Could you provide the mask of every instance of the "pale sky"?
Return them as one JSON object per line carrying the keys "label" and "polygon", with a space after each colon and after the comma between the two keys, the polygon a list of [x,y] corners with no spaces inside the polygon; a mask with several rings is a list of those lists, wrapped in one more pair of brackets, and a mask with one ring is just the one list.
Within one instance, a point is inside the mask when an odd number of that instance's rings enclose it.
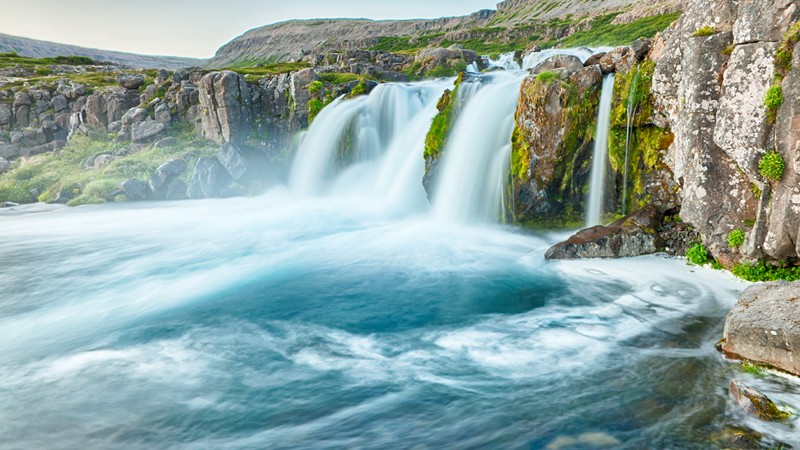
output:
{"label": "pale sky", "polygon": [[483,9],[494,9],[499,0],[163,0],[4,0],[0,17],[0,33],[87,47],[144,54],[207,58],[212,56],[221,45],[250,29],[271,23],[298,18],[326,18],[349,17],[379,19],[424,18],[464,15]]}

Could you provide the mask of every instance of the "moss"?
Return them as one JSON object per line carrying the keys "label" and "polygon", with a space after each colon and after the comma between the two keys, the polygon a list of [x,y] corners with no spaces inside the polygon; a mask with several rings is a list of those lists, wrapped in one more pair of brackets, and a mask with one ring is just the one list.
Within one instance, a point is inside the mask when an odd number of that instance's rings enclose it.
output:
{"label": "moss", "polygon": [[322,82],[318,81],[314,81],[309,85],[308,90],[309,94],[314,95],[323,91],[324,91],[324,86]]}
{"label": "moss", "polygon": [[693,264],[700,266],[707,264],[712,261],[711,255],[708,250],[703,244],[698,242],[693,245],[687,250],[686,255],[687,260]]}
{"label": "moss", "polygon": [[785,33],[775,54],[775,65],[777,73],[782,76],[792,69],[792,62],[794,49],[798,42],[800,42],[800,22],[797,22]]}
{"label": "moss", "polygon": [[[626,204],[636,207],[644,207],[650,202],[646,190],[646,176],[656,171],[669,170],[663,159],[663,157],[675,137],[669,131],[652,125],[648,126],[636,127],[631,130],[628,160],[628,184]],[[616,128],[610,131],[609,152],[609,159],[614,173],[618,176],[620,184],[624,183],[623,176],[625,170],[626,132],[625,128]]]}
{"label": "moss", "polygon": [[734,275],[744,280],[754,282],[779,281],[779,280],[792,281],[796,281],[800,280],[800,267],[775,266],[764,261],[758,261],[754,263],[744,262],[734,267],[731,271]]}
{"label": "moss", "polygon": [[359,80],[364,76],[351,73],[325,73],[319,75],[320,80],[334,85],[343,84],[354,81]]}
{"label": "moss", "polygon": [[348,96],[350,98],[352,98],[357,97],[362,95],[366,95],[366,80],[362,78],[358,84],[354,87]]}
{"label": "moss", "polygon": [[326,105],[323,101],[317,98],[313,98],[308,101],[307,105],[308,111],[308,115],[309,123],[313,122],[317,115],[323,110]]}
{"label": "moss", "polygon": [[438,159],[444,150],[450,127],[454,119],[454,105],[458,89],[458,84],[453,91],[445,90],[437,105],[439,112],[433,120],[425,141],[424,158]]}
{"label": "moss", "polygon": [[767,111],[768,120],[772,123],[775,121],[778,110],[783,103],[784,99],[783,98],[782,88],[779,80],[776,81],[767,91],[763,100],[763,103]]}
{"label": "moss", "polygon": [[744,243],[745,239],[745,235],[743,231],[739,229],[735,229],[728,236],[727,241],[729,245],[732,249],[737,249],[741,247]]}
{"label": "moss", "polygon": [[560,79],[560,77],[557,73],[548,71],[544,71],[540,73],[536,76],[537,82],[545,84],[551,84],[556,81]]}
{"label": "moss", "polygon": [[703,26],[695,31],[692,35],[694,37],[704,37],[711,36],[718,33],[718,31],[715,27],[711,26]]}
{"label": "moss", "polygon": [[520,183],[527,183],[530,178],[531,146],[528,140],[524,136],[521,128],[516,124],[514,130],[512,137],[511,175]]}
{"label": "moss", "polygon": [[759,173],[765,178],[772,181],[779,181],[783,178],[785,167],[785,163],[782,157],[778,152],[773,150],[764,155],[759,162]]}

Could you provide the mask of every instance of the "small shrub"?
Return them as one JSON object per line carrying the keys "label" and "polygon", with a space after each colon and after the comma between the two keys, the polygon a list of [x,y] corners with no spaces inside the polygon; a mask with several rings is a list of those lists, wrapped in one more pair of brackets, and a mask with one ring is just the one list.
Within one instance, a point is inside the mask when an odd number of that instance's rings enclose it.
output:
{"label": "small shrub", "polygon": [[545,71],[540,73],[536,77],[536,81],[543,84],[550,84],[560,79],[560,77],[556,72]]}
{"label": "small shrub", "polygon": [[774,121],[777,111],[783,103],[783,96],[782,89],[781,85],[776,83],[768,89],[765,95],[763,102],[767,110],[770,120]]}
{"label": "small shrub", "polygon": [[779,181],[783,176],[785,168],[785,163],[781,155],[777,152],[773,150],[765,154],[759,162],[759,173],[765,178],[772,181]]}
{"label": "small shrub", "polygon": [[701,243],[696,243],[687,250],[686,255],[687,259],[692,263],[696,265],[701,266],[709,263],[710,259],[710,255],[706,247]]}
{"label": "small shrub", "polygon": [[728,236],[727,240],[730,247],[734,249],[738,249],[744,244],[745,238],[745,234],[741,229],[736,229],[731,232]]}
{"label": "small shrub", "polygon": [[703,37],[710,36],[716,34],[718,32],[716,28],[712,26],[703,26],[697,30],[691,35],[694,37]]}
{"label": "small shrub", "polygon": [[794,267],[774,266],[763,261],[759,261],[755,263],[743,263],[736,266],[732,269],[732,273],[739,278],[749,281],[754,282],[777,281],[781,280],[790,281],[795,281],[800,280],[800,267]]}
{"label": "small shrub", "polygon": [[310,84],[308,88],[308,92],[312,95],[314,95],[324,90],[324,86],[322,82],[319,81],[315,81]]}

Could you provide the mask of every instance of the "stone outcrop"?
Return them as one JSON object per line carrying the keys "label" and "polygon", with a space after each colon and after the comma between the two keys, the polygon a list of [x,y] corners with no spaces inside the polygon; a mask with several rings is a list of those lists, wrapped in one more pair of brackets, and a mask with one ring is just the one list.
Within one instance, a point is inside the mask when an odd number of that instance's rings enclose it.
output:
{"label": "stone outcrop", "polygon": [[[785,102],[776,113],[782,119],[773,125],[763,101],[775,77],[775,50],[791,25],[800,18],[800,10],[794,1],[784,0],[745,2],[689,0],[685,12],[675,26],[663,34],[651,55],[658,61],[652,85],[656,106],[654,121],[674,133],[675,138],[669,150],[667,161],[682,189],[682,218],[695,226],[713,254],[727,250],[726,236],[735,228],[750,231],[742,253],[752,258],[764,258],[784,261],[797,259],[798,252],[795,244],[800,226],[800,192],[796,186],[800,176],[792,164],[796,154],[800,121],[794,119],[796,107],[793,97],[784,95]],[[768,181],[759,173],[758,164],[765,152],[776,147],[788,164],[784,178],[777,182]],[[795,68],[791,68],[783,82],[789,90],[794,89]],[[754,220],[755,226],[746,225]]]}
{"label": "stone outcrop", "polygon": [[800,282],[776,282],[752,286],[745,291],[739,301],[726,318],[722,351],[730,357],[768,365],[796,375],[800,375]]}
{"label": "stone outcrop", "polygon": [[452,46],[448,48],[431,48],[421,50],[417,55],[414,62],[419,66],[422,72],[426,72],[434,69],[443,67],[448,68],[455,68],[461,66],[465,67],[479,59],[477,53],[471,50],[466,50],[460,46]]}
{"label": "stone outcrop", "polygon": [[620,258],[639,256],[656,253],[664,248],[664,242],[658,233],[661,221],[658,211],[654,205],[634,213],[608,226],[599,226],[586,229],[579,232],[567,240],[554,246],[547,251],[545,257],[547,259]]}
{"label": "stone outcrop", "polygon": [[738,407],[747,413],[766,421],[781,421],[789,418],[790,414],[782,410],[770,399],[765,395],[758,391],[743,384],[737,380],[733,380],[730,384],[729,389],[729,395]]}

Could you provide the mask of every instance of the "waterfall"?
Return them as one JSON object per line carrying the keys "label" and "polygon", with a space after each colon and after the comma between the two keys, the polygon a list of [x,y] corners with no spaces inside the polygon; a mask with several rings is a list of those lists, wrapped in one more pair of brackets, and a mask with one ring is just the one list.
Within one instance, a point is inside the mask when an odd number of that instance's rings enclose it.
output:
{"label": "waterfall", "polygon": [[623,215],[627,214],[627,199],[629,170],[629,165],[631,138],[631,134],[633,126],[633,120],[636,114],[637,101],[634,97],[637,88],[639,75],[637,68],[632,79],[627,101],[626,122],[626,133],[625,154],[624,165],[623,188],[622,213]]}
{"label": "waterfall", "polygon": [[505,184],[505,175],[508,171],[511,148],[511,138],[522,75],[498,72],[484,76],[481,83],[468,82],[479,86],[477,92],[471,95],[454,125],[446,146],[436,191],[433,197],[434,216],[440,220],[460,222],[477,222],[496,221],[500,211],[500,205]]}
{"label": "waterfall", "polygon": [[[396,168],[405,168],[403,174],[408,172],[406,160],[421,160],[425,135],[432,119],[436,113],[436,102],[446,87],[452,86],[453,80],[441,82],[424,82],[411,84],[397,83],[380,84],[369,96],[363,96],[352,99],[337,99],[322,110],[300,141],[289,179],[289,189],[300,195],[310,196],[328,193],[335,189],[356,191],[363,189],[372,190],[379,184],[388,190],[386,179],[388,172],[392,172],[392,180]],[[382,169],[381,164],[391,160],[394,167]],[[424,163],[417,161],[419,166],[424,170]]]}
{"label": "waterfall", "polygon": [[493,69],[500,69],[508,71],[516,71],[521,70],[520,66],[515,60],[515,52],[510,52],[499,55],[498,59],[492,59],[491,57],[485,56],[482,58],[484,63],[488,68]]}
{"label": "waterfall", "polygon": [[589,227],[601,224],[603,214],[608,158],[608,145],[615,74],[607,74],[603,81],[593,152],[590,182],[589,196],[587,204],[586,221],[586,226]]}

